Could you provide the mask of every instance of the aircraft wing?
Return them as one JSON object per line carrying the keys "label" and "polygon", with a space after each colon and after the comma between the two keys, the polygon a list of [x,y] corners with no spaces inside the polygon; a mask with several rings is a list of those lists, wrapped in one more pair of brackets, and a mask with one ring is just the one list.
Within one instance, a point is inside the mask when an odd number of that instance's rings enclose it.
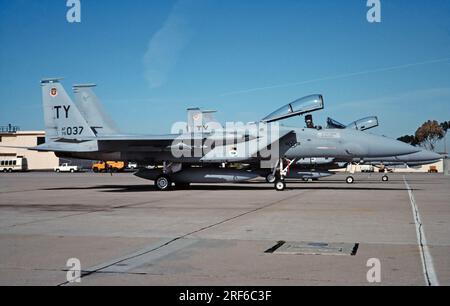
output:
{"label": "aircraft wing", "polygon": [[285,153],[291,146],[286,144],[291,139],[296,138],[295,131],[288,129],[284,129],[270,135],[270,137],[257,137],[248,141],[235,144],[229,144],[215,148],[206,154],[201,160],[204,162],[242,162],[247,161],[256,157],[259,155],[265,155],[269,146],[275,149],[274,145],[279,141],[278,151],[273,153],[283,156]]}
{"label": "aircraft wing", "polygon": [[142,136],[109,136],[97,138],[99,150],[104,151],[130,151],[134,152],[141,151],[160,151],[169,150],[174,146],[192,146],[199,143],[201,145],[206,137],[202,135],[180,134],[170,134],[166,135]]}
{"label": "aircraft wing", "polygon": [[67,151],[80,152],[93,152],[105,150],[122,151],[129,151],[141,149],[147,149],[152,148],[161,150],[162,149],[169,149],[172,145],[184,142],[188,144],[196,140],[202,140],[202,137],[188,136],[181,136],[178,134],[171,134],[167,135],[142,136],[130,135],[118,135],[99,137],[87,137],[76,139],[59,138],[38,146],[27,149],[38,151],[48,151],[63,152]]}

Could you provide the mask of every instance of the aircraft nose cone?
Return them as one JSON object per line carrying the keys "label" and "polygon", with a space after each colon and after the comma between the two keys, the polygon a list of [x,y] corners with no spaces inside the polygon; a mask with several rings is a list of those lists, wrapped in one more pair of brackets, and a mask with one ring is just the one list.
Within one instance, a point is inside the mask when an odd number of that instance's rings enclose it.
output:
{"label": "aircraft nose cone", "polygon": [[420,151],[420,149],[405,143],[399,141],[384,137],[377,136],[371,135],[375,137],[373,137],[370,142],[369,147],[369,155],[375,157],[379,157],[398,156],[410,154]]}
{"label": "aircraft nose cone", "polygon": [[423,160],[438,160],[442,158],[441,155],[434,152],[428,151],[422,151],[416,154],[420,154],[420,159]]}

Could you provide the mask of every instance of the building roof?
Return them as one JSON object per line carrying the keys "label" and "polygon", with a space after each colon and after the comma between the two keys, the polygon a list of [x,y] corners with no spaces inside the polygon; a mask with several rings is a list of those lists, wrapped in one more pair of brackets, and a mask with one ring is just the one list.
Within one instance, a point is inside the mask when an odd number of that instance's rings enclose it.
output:
{"label": "building roof", "polygon": [[45,136],[45,131],[16,131],[18,132],[6,133],[0,133],[0,136],[20,136]]}

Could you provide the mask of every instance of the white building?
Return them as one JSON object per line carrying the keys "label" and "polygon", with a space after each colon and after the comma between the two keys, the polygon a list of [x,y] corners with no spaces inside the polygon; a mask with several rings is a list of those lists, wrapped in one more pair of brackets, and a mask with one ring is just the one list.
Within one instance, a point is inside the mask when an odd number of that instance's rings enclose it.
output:
{"label": "white building", "polygon": [[27,150],[26,148],[36,146],[45,142],[45,131],[16,131],[16,129],[10,130],[0,129],[0,158],[8,158],[21,156],[26,158],[29,170],[50,170],[59,165],[59,160],[53,152],[39,152]]}

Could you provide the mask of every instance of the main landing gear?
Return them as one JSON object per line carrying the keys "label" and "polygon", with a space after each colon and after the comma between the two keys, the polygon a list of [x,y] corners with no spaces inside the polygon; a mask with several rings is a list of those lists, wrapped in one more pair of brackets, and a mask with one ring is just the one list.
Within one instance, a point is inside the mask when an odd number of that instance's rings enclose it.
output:
{"label": "main landing gear", "polygon": [[[266,178],[266,182],[267,180],[270,184],[270,180],[274,180],[274,186],[275,190],[279,191],[283,191],[286,189],[286,185],[285,178],[288,174],[291,166],[295,161],[295,159],[291,160],[285,159],[280,159],[277,164],[272,174],[269,174]],[[284,161],[286,161],[286,166],[284,166]]]}
{"label": "main landing gear", "polygon": [[164,174],[162,175],[160,175],[155,181],[155,186],[158,190],[162,191],[166,191],[172,188],[172,182],[169,176]]}
{"label": "main landing gear", "polygon": [[266,182],[269,183],[274,184],[276,180],[276,176],[272,173],[269,173],[266,177]]}
{"label": "main landing gear", "polygon": [[[161,191],[167,191],[172,189],[173,181],[171,177],[171,174],[176,173],[182,170],[182,165],[178,163],[170,163],[164,162],[163,165],[163,169],[162,174],[157,177],[154,182],[156,188]],[[185,186],[189,186],[189,184],[185,184],[177,183],[175,181],[176,186],[179,187],[183,187],[188,188]]]}
{"label": "main landing gear", "polygon": [[182,190],[189,189],[191,183],[187,183],[173,182],[170,176],[163,174],[156,178],[155,183],[155,187],[160,191],[168,191],[172,189],[173,189],[173,184],[175,184],[175,189],[178,190]]}

